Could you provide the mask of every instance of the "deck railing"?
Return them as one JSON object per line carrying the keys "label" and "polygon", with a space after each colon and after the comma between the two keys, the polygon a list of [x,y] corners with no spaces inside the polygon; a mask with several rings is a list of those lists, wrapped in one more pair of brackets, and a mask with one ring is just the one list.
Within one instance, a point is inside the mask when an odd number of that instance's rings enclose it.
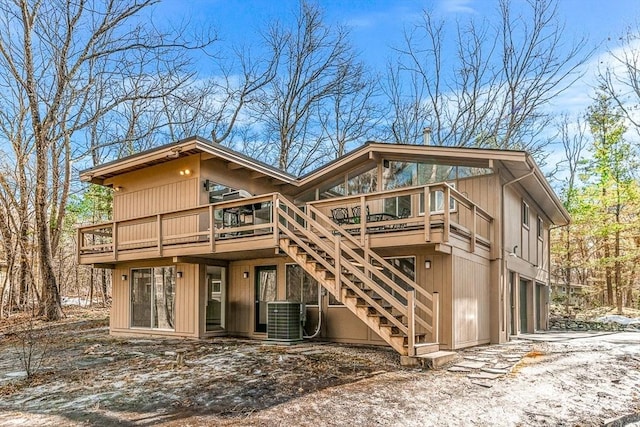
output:
{"label": "deck railing", "polygon": [[470,252],[475,252],[476,245],[481,244],[489,249],[493,236],[493,219],[491,215],[463,194],[447,183],[443,182],[429,185],[406,188],[353,196],[341,197],[307,203],[329,218],[345,212],[350,216],[336,219],[346,231],[353,235],[359,235],[362,243],[367,234],[394,231],[423,230],[425,243],[432,241],[432,229],[440,229],[442,234],[440,242],[448,243],[452,232],[470,241]]}
{"label": "deck railing", "polygon": [[[181,246],[199,246],[203,253],[216,253],[218,243],[234,240],[273,235],[273,245],[277,247],[278,239],[273,208],[276,199],[284,197],[277,192],[264,195],[216,203],[197,207],[86,226],[78,228],[78,256],[99,256],[116,261],[120,253],[141,250],[154,252],[158,256],[162,256],[166,248]],[[479,244],[488,249],[493,238],[493,219],[487,212],[454,188],[444,183],[309,202],[307,209],[312,208],[328,219],[332,219],[332,210],[337,208],[346,209],[351,215],[339,225],[348,234],[364,243],[366,235],[422,230],[425,242],[434,242],[434,232],[440,233],[435,241],[447,243],[452,233],[468,241],[473,253]],[[354,208],[359,209],[360,215],[353,215]],[[403,211],[399,209],[401,205],[405,207]]]}
{"label": "deck railing", "polygon": [[183,245],[204,245],[207,252],[215,252],[216,242],[237,238],[269,235],[274,232],[273,207],[277,193],[270,194],[211,204],[195,208],[191,208],[87,226],[78,228],[78,253],[80,257],[84,255],[113,254],[113,259],[117,261],[119,252],[134,250],[156,250],[161,257],[164,249],[170,246]]}

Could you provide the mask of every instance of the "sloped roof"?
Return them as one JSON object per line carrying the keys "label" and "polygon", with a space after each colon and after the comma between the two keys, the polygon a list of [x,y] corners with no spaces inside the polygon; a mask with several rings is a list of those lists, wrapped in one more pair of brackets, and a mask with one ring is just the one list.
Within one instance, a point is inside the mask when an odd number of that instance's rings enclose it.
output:
{"label": "sloped roof", "polygon": [[195,136],[149,150],[95,167],[81,171],[80,175],[81,181],[102,184],[104,180],[114,176],[198,153],[206,153],[238,165],[252,171],[258,172],[299,192],[313,187],[326,181],[327,177],[339,175],[367,163],[373,163],[382,158],[389,160],[401,160],[426,161],[446,164],[488,168],[498,166],[507,172],[506,179],[517,180],[523,189],[530,194],[554,224],[565,225],[569,223],[570,216],[553,190],[530,154],[525,151],[459,147],[430,146],[388,143],[369,141],[356,149],[299,177],[292,175],[277,168],[211,141]]}
{"label": "sloped roof", "polygon": [[264,174],[276,180],[291,184],[296,181],[296,177],[286,172],[221,145],[196,136],[180,140],[176,142],[160,146],[91,168],[80,171],[80,181],[102,184],[104,180],[117,175],[145,168],[154,165],[174,160],[178,158],[200,153],[207,153],[224,160]]}

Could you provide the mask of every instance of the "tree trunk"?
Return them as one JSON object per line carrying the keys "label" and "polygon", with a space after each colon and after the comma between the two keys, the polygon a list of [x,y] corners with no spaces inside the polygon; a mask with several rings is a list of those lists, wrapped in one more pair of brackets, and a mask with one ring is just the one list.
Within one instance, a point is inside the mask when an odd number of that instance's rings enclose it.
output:
{"label": "tree trunk", "polygon": [[[47,320],[58,320],[63,317],[60,295],[53,265],[53,258],[51,250],[50,233],[47,215],[47,202],[46,185],[36,185],[35,201],[36,232],[38,247],[38,252],[40,263],[40,271],[42,282],[42,296],[40,312]],[[43,135],[36,135],[36,175],[38,183],[46,183],[48,178],[47,169],[48,158],[47,153],[46,143]]]}
{"label": "tree trunk", "polygon": [[[607,305],[612,306],[615,304],[613,288],[612,279],[612,273],[611,268],[607,265],[605,269],[606,295],[607,299],[606,301]],[[604,256],[608,263],[611,255],[610,252],[609,242],[606,240],[604,247]]]}
{"label": "tree trunk", "polygon": [[106,306],[108,298],[108,294],[107,279],[106,269],[101,269],[102,273],[102,289],[103,305]]}
{"label": "tree trunk", "polygon": [[[621,265],[619,257],[620,257],[620,231],[618,226],[615,233],[615,245],[614,249],[615,263],[615,287],[616,297],[617,313],[622,316],[622,297],[623,295],[621,279]],[[620,216],[616,215],[616,222],[619,226],[619,217]]]}

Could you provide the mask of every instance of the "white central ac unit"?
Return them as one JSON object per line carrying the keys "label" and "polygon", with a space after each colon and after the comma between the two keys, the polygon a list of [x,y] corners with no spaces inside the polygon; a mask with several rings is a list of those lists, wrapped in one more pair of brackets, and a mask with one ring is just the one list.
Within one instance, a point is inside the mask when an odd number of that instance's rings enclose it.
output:
{"label": "white central ac unit", "polygon": [[299,302],[283,301],[267,302],[267,339],[286,342],[301,341],[303,338],[303,325],[306,315],[306,308],[304,304]]}

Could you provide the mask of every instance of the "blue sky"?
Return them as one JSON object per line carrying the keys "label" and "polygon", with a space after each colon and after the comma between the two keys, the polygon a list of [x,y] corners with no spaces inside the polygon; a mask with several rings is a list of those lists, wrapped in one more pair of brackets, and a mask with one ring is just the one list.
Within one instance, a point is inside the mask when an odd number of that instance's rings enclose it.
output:
{"label": "blue sky", "polygon": [[[351,28],[351,39],[363,61],[373,69],[382,71],[387,61],[393,54],[393,47],[402,46],[403,32],[419,20],[423,11],[427,9],[451,24],[474,17],[491,19],[496,12],[498,0],[319,0],[319,4],[325,10],[327,22],[345,24]],[[158,5],[155,12],[156,17],[169,16],[176,20],[182,17],[193,19],[194,26],[203,21],[213,25],[223,42],[254,44],[258,42],[259,30],[273,19],[286,20],[291,18],[298,5],[298,0],[194,0],[187,2],[183,0],[165,0]],[[627,27],[636,23],[640,17],[640,0],[559,0],[559,16],[566,24],[565,36],[569,39],[587,37],[591,46],[601,54],[616,46],[617,40]],[[585,70],[585,79],[563,98],[557,100],[557,108],[576,113],[585,109],[589,101],[593,76],[598,64],[602,62],[602,56],[596,55]],[[526,0],[513,0],[514,11]]]}
{"label": "blue sky", "polygon": [[[351,30],[351,42],[360,54],[360,58],[374,71],[383,72],[385,64],[393,55],[393,47],[402,47],[404,30],[409,29],[420,20],[424,10],[429,10],[438,18],[444,20],[453,27],[457,21],[481,18],[494,22],[499,0],[318,0],[318,4],[323,8],[327,23],[332,24],[338,23],[347,25]],[[583,69],[584,77],[571,88],[555,98],[549,109],[555,113],[567,113],[574,117],[583,116],[592,99],[597,68],[608,61],[606,51],[620,46],[619,38],[631,26],[640,28],[640,0],[558,0],[558,18],[566,24],[564,33],[568,45],[575,39],[587,38],[589,47],[595,49],[595,54]],[[156,19],[167,15],[174,19],[189,16],[195,26],[200,22],[212,24],[222,40],[221,47],[225,47],[227,43],[255,45],[259,42],[259,30],[275,18],[285,22],[291,19],[298,6],[297,0],[175,0],[165,0],[156,7]],[[547,160],[551,165],[560,160],[560,152],[553,150]],[[526,4],[526,0],[512,0],[512,8],[516,12]]]}

